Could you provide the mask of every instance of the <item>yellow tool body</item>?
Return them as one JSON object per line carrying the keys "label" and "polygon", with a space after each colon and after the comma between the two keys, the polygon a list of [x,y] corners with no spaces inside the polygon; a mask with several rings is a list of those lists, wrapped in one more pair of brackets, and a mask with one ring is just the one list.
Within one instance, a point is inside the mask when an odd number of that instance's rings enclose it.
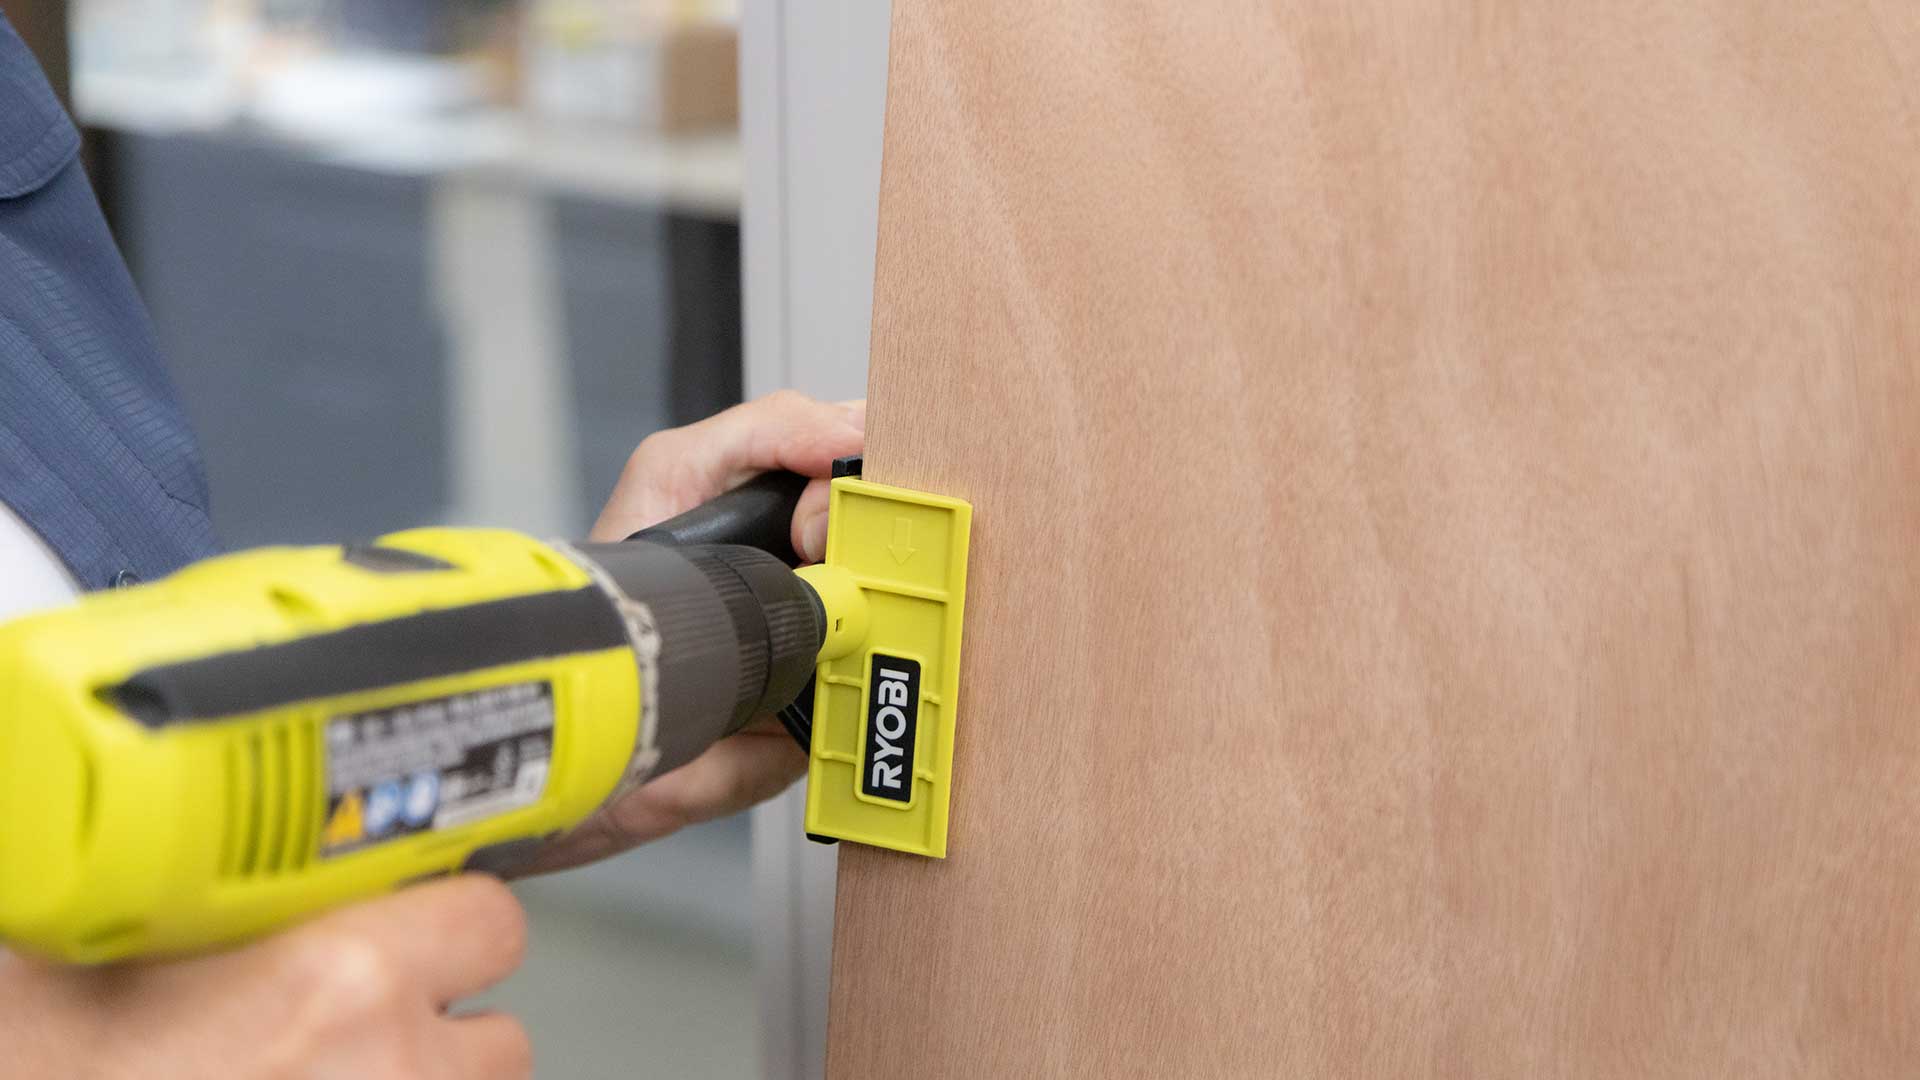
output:
{"label": "yellow tool body", "polygon": [[[620,781],[634,746],[642,694],[636,660],[626,645],[544,656],[154,728],[132,721],[110,692],[142,669],[245,652],[388,619],[592,587],[586,572],[551,547],[509,532],[423,529],[384,538],[379,547],[439,558],[451,568],[429,572],[372,571],[345,561],[339,548],[268,549],[209,560],[151,585],[91,596],[69,607],[0,628],[0,928],[17,944],[77,961],[186,950],[241,938],[424,875],[453,870],[488,845],[563,829],[590,813]],[[545,703],[501,701],[493,713],[509,718],[492,744],[525,758],[515,737],[547,738],[546,764],[512,765],[523,792],[499,799],[503,811],[446,827],[368,836],[367,791],[328,794],[327,738],[346,717],[376,716],[411,703],[476,708],[490,694],[503,698],[549,696]],[[536,715],[511,734],[514,712]]]}
{"label": "yellow tool body", "polygon": [[[778,709],[810,750],[809,834],[944,855],[969,517],[965,503],[848,478],[834,481],[827,564],[799,570],[731,534],[783,537],[804,480],[788,476],[762,491],[735,494],[623,544],[550,544],[502,530],[418,529],[359,546],[264,549],[212,559],[150,584],[95,595],[0,627],[0,940],[33,952],[83,963],[189,951],[236,942],[426,876],[473,868],[509,875],[526,867],[542,846],[632,786],[689,760],[757,715]],[[813,677],[811,736],[800,693]]]}

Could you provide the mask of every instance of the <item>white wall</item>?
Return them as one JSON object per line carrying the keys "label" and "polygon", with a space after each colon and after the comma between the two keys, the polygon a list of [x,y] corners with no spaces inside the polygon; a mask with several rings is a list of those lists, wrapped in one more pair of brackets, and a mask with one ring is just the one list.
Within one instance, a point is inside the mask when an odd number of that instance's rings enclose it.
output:
{"label": "white wall", "polygon": [[[742,211],[746,387],[749,397],[791,386],[830,400],[864,396],[867,374],[890,5],[886,0],[747,0],[742,11],[741,97],[745,185]],[[757,966],[763,1075],[770,1080],[809,1080],[823,1075],[835,866],[834,851],[803,839],[804,793],[798,789],[755,812],[753,841]]]}

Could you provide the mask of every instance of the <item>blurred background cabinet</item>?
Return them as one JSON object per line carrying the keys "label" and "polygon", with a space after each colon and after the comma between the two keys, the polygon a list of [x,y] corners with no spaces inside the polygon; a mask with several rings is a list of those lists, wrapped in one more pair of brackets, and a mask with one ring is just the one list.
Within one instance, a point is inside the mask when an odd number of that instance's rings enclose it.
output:
{"label": "blurred background cabinet", "polygon": [[[110,134],[105,178],[116,226],[205,449],[216,497],[215,522],[226,542],[237,546],[367,536],[432,520],[476,518],[457,505],[456,471],[487,466],[460,458],[448,428],[453,385],[478,358],[460,355],[433,257],[437,242],[455,245],[458,259],[512,260],[523,253],[462,245],[460,237],[435,237],[435,176],[375,170],[316,158],[282,143],[237,134],[132,132]],[[741,399],[738,223],[646,203],[534,190],[517,195],[541,203],[551,243],[549,325],[506,329],[546,342],[541,354],[519,353],[512,364],[547,366],[564,408],[563,421],[535,435],[568,443],[558,458],[578,465],[548,482],[568,488],[565,519],[500,522],[575,534],[584,531],[638,440],[652,431],[698,419]],[[526,307],[526,296],[479,296],[466,306],[497,313]]]}
{"label": "blurred background cabinet", "polygon": [[428,181],[314,162],[275,147],[214,135],[150,135],[134,132],[115,138],[107,189],[113,193],[117,229],[206,455],[220,536],[233,547],[369,536],[447,514],[452,486],[446,411],[448,350],[429,275]]}

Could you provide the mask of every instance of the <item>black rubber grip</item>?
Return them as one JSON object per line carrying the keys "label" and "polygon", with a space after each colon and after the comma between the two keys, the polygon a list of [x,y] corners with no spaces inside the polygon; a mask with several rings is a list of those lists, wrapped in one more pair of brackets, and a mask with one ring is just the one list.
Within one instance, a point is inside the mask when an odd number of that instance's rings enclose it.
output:
{"label": "black rubber grip", "polygon": [[633,534],[628,539],[682,546],[701,544],[743,545],[768,552],[792,567],[802,562],[793,547],[791,536],[792,519],[809,479],[793,472],[773,471],[757,477],[692,510]]}
{"label": "black rubber grip", "polygon": [[408,614],[293,639],[143,669],[103,694],[129,716],[151,729],[184,722],[215,720],[320,698],[371,690],[531,660],[627,646],[627,630],[604,592],[589,586],[570,590],[542,592]]}

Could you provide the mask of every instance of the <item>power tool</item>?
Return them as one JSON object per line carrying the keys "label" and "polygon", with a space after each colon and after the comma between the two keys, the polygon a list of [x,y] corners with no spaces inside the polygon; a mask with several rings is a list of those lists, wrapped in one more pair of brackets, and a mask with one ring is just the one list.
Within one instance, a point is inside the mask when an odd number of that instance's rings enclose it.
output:
{"label": "power tool", "polygon": [[98,594],[0,627],[0,939],[25,950],[80,963],[189,952],[249,939],[315,913],[422,878],[467,869],[510,875],[529,866],[543,844],[638,784],[688,761],[759,714],[776,711],[809,753],[807,833],[944,857],[970,508],[959,500],[866,482],[853,458],[835,466],[825,563],[793,570],[787,530],[805,478],[773,473],[622,543],[549,543],[504,530],[425,527],[346,546],[269,548],[212,558],[155,582]]}

